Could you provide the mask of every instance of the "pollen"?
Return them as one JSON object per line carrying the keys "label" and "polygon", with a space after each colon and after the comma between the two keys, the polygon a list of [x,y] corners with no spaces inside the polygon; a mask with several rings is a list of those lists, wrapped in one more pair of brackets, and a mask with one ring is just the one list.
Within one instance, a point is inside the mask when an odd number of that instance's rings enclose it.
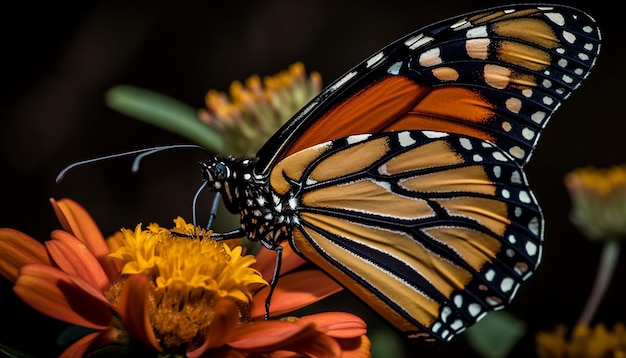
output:
{"label": "pollen", "polygon": [[216,301],[203,299],[199,296],[193,298],[185,297],[184,304],[181,305],[181,298],[180,293],[176,290],[155,290],[154,299],[154,304],[151,308],[151,320],[155,333],[159,339],[160,345],[168,351],[175,350],[190,351],[201,345],[205,336],[210,327],[215,315],[214,305]]}

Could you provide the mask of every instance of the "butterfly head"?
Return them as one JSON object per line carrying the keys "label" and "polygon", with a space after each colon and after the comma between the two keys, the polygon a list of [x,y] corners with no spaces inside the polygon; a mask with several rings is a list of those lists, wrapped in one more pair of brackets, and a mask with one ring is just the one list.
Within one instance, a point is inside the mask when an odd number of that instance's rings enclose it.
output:
{"label": "butterfly head", "polygon": [[247,159],[239,159],[232,157],[225,157],[211,156],[208,160],[199,163],[202,171],[202,180],[207,183],[207,188],[213,191],[220,192],[222,195],[227,208],[232,212],[238,212],[240,208],[240,203],[245,189],[252,181],[253,160]]}
{"label": "butterfly head", "polygon": [[224,182],[232,178],[233,172],[230,163],[222,159],[217,157],[213,157],[207,161],[199,163],[201,167],[202,171],[202,179],[210,184],[212,184],[212,188],[217,191],[221,190]]}

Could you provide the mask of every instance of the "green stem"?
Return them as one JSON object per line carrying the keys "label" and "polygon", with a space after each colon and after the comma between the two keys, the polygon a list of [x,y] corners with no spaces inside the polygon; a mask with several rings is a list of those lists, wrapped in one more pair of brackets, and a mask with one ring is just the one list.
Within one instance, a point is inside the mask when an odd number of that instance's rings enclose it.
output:
{"label": "green stem", "polygon": [[589,297],[584,310],[579,319],[578,323],[589,326],[590,323],[598,307],[604,296],[617,264],[620,252],[620,243],[616,240],[608,240],[604,245],[596,277],[592,291]]}

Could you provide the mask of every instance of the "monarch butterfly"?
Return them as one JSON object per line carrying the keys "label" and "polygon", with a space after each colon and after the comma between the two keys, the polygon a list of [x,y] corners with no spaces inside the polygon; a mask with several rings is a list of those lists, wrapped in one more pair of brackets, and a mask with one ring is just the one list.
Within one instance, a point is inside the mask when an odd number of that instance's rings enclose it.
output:
{"label": "monarch butterfly", "polygon": [[491,311],[509,303],[540,262],[544,228],[543,214],[529,186],[522,167],[528,162],[546,123],[559,106],[588,75],[600,50],[600,33],[593,19],[582,11],[561,5],[519,5],[492,8],[458,16],[424,27],[384,47],[328,86],[280,129],[252,158],[212,157],[201,164],[204,185],[220,194],[227,209],[242,216],[240,229],[215,235],[219,239],[245,236],[277,251],[280,261],[281,243],[288,241],[292,249],[334,278],[409,338],[448,341]]}
{"label": "monarch butterfly", "polygon": [[490,311],[501,308],[513,298],[521,285],[540,263],[544,224],[542,213],[523,172],[542,131],[554,111],[588,75],[600,50],[600,33],[592,17],[574,8],[557,5],[519,5],[487,9],[451,18],[413,32],[381,49],[332,83],[282,127],[251,159],[213,158],[202,164],[205,182],[222,195],[226,208],[241,215],[241,228],[222,237],[246,235],[273,250],[287,239],[294,251],[326,272],[408,337],[447,341]]}

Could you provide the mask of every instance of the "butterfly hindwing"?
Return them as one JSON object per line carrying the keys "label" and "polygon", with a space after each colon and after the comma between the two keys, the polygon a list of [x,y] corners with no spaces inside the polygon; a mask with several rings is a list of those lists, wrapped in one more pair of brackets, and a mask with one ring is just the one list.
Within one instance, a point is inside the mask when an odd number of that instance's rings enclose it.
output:
{"label": "butterfly hindwing", "polygon": [[349,136],[306,149],[282,160],[272,172],[270,184],[277,193],[293,192],[298,202],[292,242],[295,250],[328,273],[410,337],[426,335],[447,341],[491,310],[499,308],[512,299],[520,283],[530,276],[539,261],[543,227],[542,215],[520,167],[513,158],[493,145],[477,139],[438,132],[403,131],[395,133]]}
{"label": "butterfly hindwing", "polygon": [[510,5],[459,16],[423,28],[392,43],[349,71],[329,86],[298,113],[259,151],[259,173],[266,173],[281,159],[298,151],[322,142],[359,133],[372,133],[396,130],[433,130],[470,136],[495,143],[522,165],[528,161],[541,133],[552,114],[588,74],[600,49],[600,34],[593,18],[577,9],[559,5]]}

